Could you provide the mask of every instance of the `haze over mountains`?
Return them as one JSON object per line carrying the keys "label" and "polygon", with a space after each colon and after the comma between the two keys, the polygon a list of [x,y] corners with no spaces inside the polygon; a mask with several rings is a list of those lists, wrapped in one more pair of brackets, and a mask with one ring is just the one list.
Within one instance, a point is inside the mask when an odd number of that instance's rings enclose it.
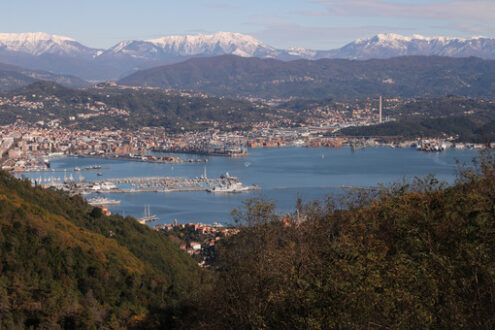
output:
{"label": "haze over mountains", "polygon": [[167,36],[150,40],[123,41],[108,49],[96,49],[85,46],[71,38],[39,33],[0,34],[0,63],[15,65],[30,69],[47,71],[57,74],[78,76],[89,81],[116,80],[136,71],[167,64],[179,63],[192,57],[207,57],[230,54],[245,57],[270,58],[284,60],[334,58],[354,59],[387,58],[398,56],[421,55],[429,56],[433,55],[457,57],[474,56],[487,59],[495,59],[495,38],[476,37],[467,39],[443,37],[424,37],[416,35],[409,37],[392,34],[381,34],[368,39],[357,40],[337,50],[280,49],[272,47],[248,35],[226,32],[219,32],[214,34],[204,34],[180,36]]}
{"label": "haze over mountains", "polygon": [[74,88],[81,88],[90,86],[89,83],[77,77],[66,75],[60,75],[51,73],[46,71],[36,70],[31,70],[16,66],[0,63],[0,91],[6,91],[25,86],[39,80],[45,80],[52,81],[67,87]]}

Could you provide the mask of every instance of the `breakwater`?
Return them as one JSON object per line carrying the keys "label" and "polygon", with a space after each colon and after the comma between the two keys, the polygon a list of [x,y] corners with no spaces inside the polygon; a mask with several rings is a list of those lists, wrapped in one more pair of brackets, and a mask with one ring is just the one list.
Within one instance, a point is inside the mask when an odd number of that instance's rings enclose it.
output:
{"label": "breakwater", "polygon": [[95,193],[133,193],[156,192],[204,191],[213,192],[238,192],[252,190],[259,190],[259,186],[254,186],[244,187],[237,177],[222,176],[218,178],[194,177],[196,178],[182,177],[132,177],[90,181],[66,181],[62,182],[52,181],[44,185],[47,187],[54,187],[68,191],[73,195],[79,194],[84,195]]}

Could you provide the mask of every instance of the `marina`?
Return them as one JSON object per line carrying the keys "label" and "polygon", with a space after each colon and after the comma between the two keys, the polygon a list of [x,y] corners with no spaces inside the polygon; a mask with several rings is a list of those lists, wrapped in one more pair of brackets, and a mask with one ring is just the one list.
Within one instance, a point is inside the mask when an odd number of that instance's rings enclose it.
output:
{"label": "marina", "polygon": [[173,192],[196,191],[219,192],[239,192],[262,189],[257,186],[244,186],[237,177],[223,176],[217,178],[195,177],[196,178],[178,177],[140,177],[118,178],[91,181],[75,180],[70,176],[62,181],[52,177],[44,180],[34,179],[30,180],[35,184],[40,184],[46,188],[55,188],[67,191],[72,195],[86,195],[94,193],[133,193],[156,192],[168,193]]}
{"label": "marina", "polygon": [[135,154],[131,153],[125,154],[112,154],[114,153],[100,154],[95,153],[86,155],[82,154],[76,156],[82,158],[88,158],[114,160],[123,160],[141,162],[147,162],[163,164],[182,163],[203,162],[203,159],[183,159],[179,157],[175,156],[159,156],[151,154]]}

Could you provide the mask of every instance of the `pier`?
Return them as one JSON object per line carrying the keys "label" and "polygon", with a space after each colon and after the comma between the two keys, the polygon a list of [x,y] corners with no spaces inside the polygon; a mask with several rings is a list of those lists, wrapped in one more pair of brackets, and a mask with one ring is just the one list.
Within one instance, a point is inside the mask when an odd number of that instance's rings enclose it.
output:
{"label": "pier", "polygon": [[[238,178],[226,175],[219,178],[215,178],[197,177],[193,178],[183,177],[139,177],[117,178],[103,180],[89,181],[71,181],[60,183],[49,183],[44,186],[57,186],[57,188],[68,191],[72,194],[80,194],[85,195],[95,193],[124,193],[165,192],[198,191],[202,191],[215,192],[215,188],[223,187],[223,192],[238,192],[252,190],[259,190],[259,186],[248,186],[244,187]],[[225,190],[225,187],[239,187],[239,189]]]}

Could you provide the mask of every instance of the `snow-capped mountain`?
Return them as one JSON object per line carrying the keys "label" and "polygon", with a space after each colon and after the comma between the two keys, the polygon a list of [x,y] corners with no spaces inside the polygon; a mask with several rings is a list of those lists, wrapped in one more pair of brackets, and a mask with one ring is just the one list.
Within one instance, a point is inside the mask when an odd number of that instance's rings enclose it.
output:
{"label": "snow-capped mountain", "polygon": [[380,34],[373,37],[365,39],[360,39],[350,43],[339,49],[326,52],[320,52],[319,57],[358,59],[383,58],[387,58],[399,56],[422,55],[430,56],[435,55],[439,56],[462,57],[474,56],[487,59],[495,59],[495,38],[478,37],[466,38],[438,37],[425,37],[420,35],[406,36],[395,34]]}
{"label": "snow-capped mountain", "polygon": [[68,37],[47,34],[42,32],[35,33],[0,33],[0,51],[3,52],[22,53],[35,56],[41,56],[47,54],[60,56],[75,57],[93,58],[99,54],[99,50],[86,47],[75,40]]}
{"label": "snow-capped mountain", "polygon": [[288,49],[284,51],[287,56],[299,58],[309,59],[313,59],[317,57],[318,51],[302,48],[288,48]]}
{"label": "snow-capped mountain", "polygon": [[180,36],[167,36],[156,39],[141,41],[126,41],[118,44],[103,53],[100,57],[133,59],[139,61],[158,61],[168,59],[185,59],[191,57],[225,55],[231,54],[246,57],[272,58],[285,60],[296,59],[338,58],[357,59],[385,58],[414,55],[464,57],[474,56],[489,59],[495,59],[495,38],[476,37],[470,38],[435,37],[426,37],[418,35],[406,36],[395,34],[380,34],[370,38],[356,40],[339,49],[331,50],[315,50],[300,48],[278,49],[265,44],[251,36],[237,33],[220,32],[215,34],[204,34]]}
{"label": "snow-capped mountain", "polygon": [[230,54],[246,57],[276,57],[280,55],[280,51],[273,48],[248,35],[237,33],[223,32],[219,32],[214,34],[203,34],[179,36],[166,36],[155,39],[140,41],[126,41],[119,43],[102,54],[101,57],[113,56],[152,60],[167,59],[181,57],[206,56],[210,56]]}
{"label": "snow-capped mountain", "polygon": [[475,56],[487,59],[495,59],[495,38],[474,37],[469,39],[445,37],[402,36],[395,34],[382,34],[366,39],[357,40],[335,50],[315,50],[300,48],[278,49],[268,45],[248,35],[228,32],[220,32],[212,34],[203,34],[176,36],[164,36],[156,39],[123,41],[106,50],[95,49],[83,45],[71,38],[43,33],[0,33],[0,63],[15,65],[35,70],[42,70],[65,75],[74,75],[90,81],[114,80],[140,70],[184,61],[193,57],[205,57],[221,55],[237,55],[243,57],[273,58],[283,60],[331,58],[361,59],[382,58],[411,55],[433,55],[457,57]]}
{"label": "snow-capped mountain", "polygon": [[101,54],[101,50],[88,47],[85,46],[75,40],[68,37],[53,35],[40,32],[36,33],[0,33],[0,63],[10,64],[26,68],[32,70],[40,70],[49,72],[60,75],[74,75],[88,80],[99,79],[104,79],[110,76],[106,73],[106,68],[95,65],[94,61],[97,56]]}

